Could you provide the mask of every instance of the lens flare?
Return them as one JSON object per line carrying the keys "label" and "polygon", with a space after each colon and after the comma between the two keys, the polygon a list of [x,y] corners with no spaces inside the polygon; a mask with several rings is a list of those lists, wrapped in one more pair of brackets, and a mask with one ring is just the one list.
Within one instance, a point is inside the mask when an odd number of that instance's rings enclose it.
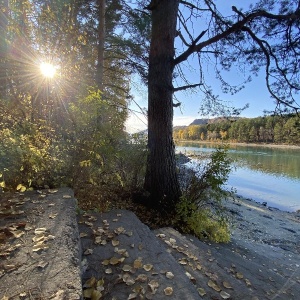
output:
{"label": "lens flare", "polygon": [[56,72],[56,68],[52,64],[43,62],[43,63],[40,64],[40,68],[41,72],[43,75],[44,76],[48,78],[53,78]]}

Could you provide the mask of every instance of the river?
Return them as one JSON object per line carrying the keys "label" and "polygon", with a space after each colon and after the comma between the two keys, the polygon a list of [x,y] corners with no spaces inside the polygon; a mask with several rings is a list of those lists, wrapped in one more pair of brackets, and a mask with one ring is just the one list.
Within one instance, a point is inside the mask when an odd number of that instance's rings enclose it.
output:
{"label": "river", "polygon": [[[230,145],[228,154],[233,160],[233,169],[229,177],[226,188],[234,188],[239,196],[252,199],[259,202],[267,202],[268,206],[275,207],[287,211],[295,211],[300,210],[300,148],[293,149],[289,148],[281,148],[261,146],[243,145]],[[208,153],[214,151],[214,144],[197,143],[189,142],[179,142],[176,147],[176,151],[188,154],[199,154]]]}

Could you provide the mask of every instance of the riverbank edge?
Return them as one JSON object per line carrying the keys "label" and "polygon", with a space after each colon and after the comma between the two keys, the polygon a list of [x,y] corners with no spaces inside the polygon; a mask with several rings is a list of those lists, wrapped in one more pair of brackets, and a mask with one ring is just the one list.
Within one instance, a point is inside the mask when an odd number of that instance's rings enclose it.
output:
{"label": "riverbank edge", "polygon": [[300,145],[277,144],[263,143],[239,143],[223,141],[214,142],[210,141],[189,140],[188,140],[174,140],[176,146],[178,142],[179,143],[188,143],[207,144],[217,145],[224,144],[228,144],[229,146],[233,146],[258,147],[274,148],[285,149],[296,149],[300,150]]}

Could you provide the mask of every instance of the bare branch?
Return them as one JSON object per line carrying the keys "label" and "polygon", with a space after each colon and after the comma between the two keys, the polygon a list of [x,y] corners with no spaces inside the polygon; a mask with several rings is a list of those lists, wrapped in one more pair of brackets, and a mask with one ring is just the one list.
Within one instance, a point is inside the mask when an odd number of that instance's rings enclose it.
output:
{"label": "bare branch", "polygon": [[199,11],[209,11],[209,9],[202,9],[191,3],[186,1],[181,0],[180,3],[192,9],[195,9]]}
{"label": "bare branch", "polygon": [[291,84],[284,74],[284,73],[279,66],[276,58],[273,54],[273,53],[268,51],[268,49],[270,50],[271,48],[267,42],[260,39],[255,35],[249,27],[244,26],[241,30],[248,32],[251,37],[259,46],[263,52],[266,58],[265,79],[267,88],[269,92],[274,99],[276,99],[277,103],[280,103],[284,105],[297,111],[299,108],[290,104],[290,103],[281,99],[275,94],[271,88],[270,83],[270,75],[271,55],[275,61],[276,65],[276,66],[281,73],[287,83],[290,87],[291,88],[297,88],[292,85]]}
{"label": "bare branch", "polygon": [[188,89],[197,87],[202,85],[200,82],[199,84],[195,84],[187,85],[175,88],[172,90],[175,92]]}
{"label": "bare branch", "polygon": [[196,45],[192,45],[184,52],[176,58],[174,60],[174,66],[186,60],[192,54],[196,52],[200,52],[203,48],[215,43],[227,37],[231,34],[240,30],[249,22],[255,19],[260,18],[267,18],[277,20],[292,20],[300,18],[300,11],[298,8],[295,12],[285,15],[277,15],[271,14],[265,11],[261,10],[256,11],[247,15],[241,20],[237,22],[231,26],[226,30],[207,40],[203,42]]}

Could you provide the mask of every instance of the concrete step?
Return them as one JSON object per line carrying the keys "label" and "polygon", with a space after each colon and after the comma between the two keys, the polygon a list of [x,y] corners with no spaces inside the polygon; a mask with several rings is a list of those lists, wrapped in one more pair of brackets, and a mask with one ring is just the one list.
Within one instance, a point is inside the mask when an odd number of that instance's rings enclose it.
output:
{"label": "concrete step", "polygon": [[84,269],[83,277],[84,291],[84,295],[88,296],[92,293],[102,295],[102,299],[188,299],[199,299],[199,294],[183,271],[183,270],[176,260],[160,242],[152,231],[137,218],[132,212],[123,210],[114,210],[108,213],[98,214],[96,213],[79,216],[78,220],[83,252],[84,253],[82,265]]}
{"label": "concrete step", "polygon": [[76,203],[72,189],[65,188],[57,190],[45,190],[38,192],[30,192],[23,194],[14,194],[7,198],[2,193],[0,211],[0,235],[1,239],[0,250],[0,299],[29,299],[69,299],[76,300],[82,298],[82,292],[80,262],[81,256],[79,234],[76,218]]}

